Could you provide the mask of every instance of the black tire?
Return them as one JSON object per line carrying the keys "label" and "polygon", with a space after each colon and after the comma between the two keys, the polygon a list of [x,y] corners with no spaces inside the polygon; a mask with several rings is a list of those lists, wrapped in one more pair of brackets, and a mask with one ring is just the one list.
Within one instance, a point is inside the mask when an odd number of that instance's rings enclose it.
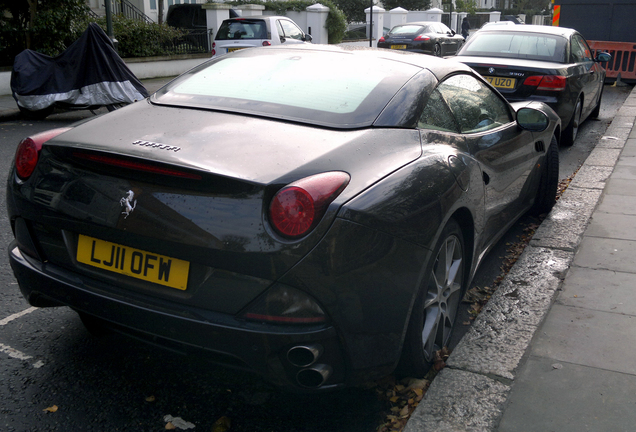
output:
{"label": "black tire", "polygon": [[543,163],[540,182],[535,201],[530,213],[537,216],[549,212],[555,204],[557,191],[559,180],[559,155],[557,139],[554,135],[547,150]]}
{"label": "black tire", "polygon": [[405,340],[398,371],[402,375],[414,377],[423,377],[429,370],[434,360],[435,352],[443,348],[448,343],[457,315],[458,308],[465,290],[466,258],[463,235],[459,225],[455,220],[451,219],[444,228],[435,247],[433,255],[433,262],[427,266],[427,273],[413,308]]}
{"label": "black tire", "polygon": [[568,125],[563,132],[561,142],[565,146],[572,146],[578,134],[578,130],[580,125],[581,118],[582,104],[581,98],[578,98],[574,111],[573,115]]}
{"label": "black tire", "polygon": [[596,119],[599,117],[600,113],[601,103],[604,87],[602,86],[601,85],[601,89],[597,104],[593,111],[591,112],[589,117],[592,119]]}
{"label": "black tire", "polygon": [[439,44],[435,44],[433,51],[433,55],[439,57],[441,57],[442,53],[441,47]]}
{"label": "black tire", "polygon": [[23,107],[19,106],[18,107],[21,113],[26,119],[33,120],[44,120],[48,115],[53,114],[54,106],[52,105],[48,107],[41,110],[30,110]]}

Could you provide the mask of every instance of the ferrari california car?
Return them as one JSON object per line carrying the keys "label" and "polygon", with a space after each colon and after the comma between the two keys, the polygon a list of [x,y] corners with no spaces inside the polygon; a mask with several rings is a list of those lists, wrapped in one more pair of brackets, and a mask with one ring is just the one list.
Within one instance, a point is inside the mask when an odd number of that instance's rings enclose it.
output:
{"label": "ferrari california car", "polygon": [[610,54],[600,53],[595,57],[582,35],[573,29],[558,27],[527,25],[488,26],[473,34],[470,39],[460,51],[455,59],[470,66],[481,74],[511,102],[526,100],[539,101],[546,103],[554,109],[560,117],[564,126],[561,143],[567,146],[572,145],[577,135],[580,124],[587,118],[597,118],[600,110],[604,81],[606,73],[600,63],[611,60]]}
{"label": "ferrari california car", "polygon": [[259,373],[273,383],[292,390],[316,391],[351,385],[390,373],[398,366],[403,373],[422,375],[448,340],[462,294],[487,250],[525,211],[548,212],[554,202],[558,177],[558,116],[543,102],[509,103],[479,75],[463,64],[433,57],[385,50],[298,45],[241,50],[209,61],[179,77],[147,99],[72,127],[52,130],[21,140],[8,181],[7,206],[15,240],[9,247],[10,262],[24,297],[35,307],[67,306],[75,310],[90,331],[114,330],[186,353],[199,353],[214,362]]}
{"label": "ferrari california car", "polygon": [[311,35],[304,33],[294,21],[285,16],[252,16],[248,17],[236,17],[224,20],[219,28],[212,45],[212,56],[219,56],[245,48],[285,44],[287,45],[309,43],[312,39]]}
{"label": "ferrari california car", "polygon": [[444,56],[456,54],[464,42],[464,39],[461,35],[457,34],[441,22],[411,22],[393,27],[389,32],[379,39],[377,44],[378,48],[384,48],[409,51],[437,56]]}

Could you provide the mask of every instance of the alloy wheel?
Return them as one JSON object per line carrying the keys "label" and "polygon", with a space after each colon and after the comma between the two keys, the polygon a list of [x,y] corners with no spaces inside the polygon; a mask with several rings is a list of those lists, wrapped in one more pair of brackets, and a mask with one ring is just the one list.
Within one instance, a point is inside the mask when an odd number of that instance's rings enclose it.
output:
{"label": "alloy wheel", "polygon": [[426,361],[430,363],[434,360],[435,352],[443,348],[450,338],[452,328],[454,324],[462,291],[463,269],[463,249],[462,242],[455,234],[451,234],[443,242],[436,258],[429,281],[428,292],[424,304],[424,322],[422,333],[423,353]]}

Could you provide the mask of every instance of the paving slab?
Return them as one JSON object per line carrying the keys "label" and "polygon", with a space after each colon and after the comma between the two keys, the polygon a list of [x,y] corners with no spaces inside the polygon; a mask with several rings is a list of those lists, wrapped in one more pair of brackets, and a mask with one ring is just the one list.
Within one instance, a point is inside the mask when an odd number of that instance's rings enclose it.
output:
{"label": "paving slab", "polygon": [[531,356],[547,357],[560,362],[567,362],[597,368],[636,375],[636,333],[633,329],[636,324],[636,316],[613,313],[590,309],[571,307],[556,303],[552,307],[548,316],[531,347]]}
{"label": "paving slab", "polygon": [[590,432],[613,431],[632,431],[636,429],[636,401],[633,396],[636,391],[636,377],[615,372],[562,362],[556,362],[552,359],[531,357],[511,392],[509,403],[498,427],[498,432]]}
{"label": "paving slab", "polygon": [[634,282],[635,277],[634,273],[627,273],[605,270],[599,270],[577,267],[572,267],[569,271],[557,300],[557,304],[601,311],[636,316],[636,286]]}
{"label": "paving slab", "polygon": [[605,195],[636,196],[636,188],[633,181],[625,179],[610,178],[607,183],[605,190]]}
{"label": "paving slab", "polygon": [[574,265],[596,269],[602,269],[629,273],[634,271],[636,267],[634,260],[636,256],[636,241],[617,239],[611,239],[592,237],[584,237],[577,253],[574,259]]}
{"label": "paving slab", "polygon": [[636,216],[610,213],[595,212],[586,231],[586,236],[597,237],[602,237],[627,240],[632,240],[636,241]]}
{"label": "paving slab", "polygon": [[609,194],[604,194],[601,202],[597,208],[597,212],[601,212],[631,215],[636,215],[636,196],[615,195]]}

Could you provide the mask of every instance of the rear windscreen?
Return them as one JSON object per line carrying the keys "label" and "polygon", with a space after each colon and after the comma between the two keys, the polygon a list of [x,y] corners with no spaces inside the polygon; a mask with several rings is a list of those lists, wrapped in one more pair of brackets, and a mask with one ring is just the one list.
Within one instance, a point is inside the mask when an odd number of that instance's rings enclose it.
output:
{"label": "rear windscreen", "polygon": [[155,95],[152,102],[254,114],[338,127],[351,127],[371,124],[395,94],[420,68],[409,64],[370,57],[309,50],[277,50],[267,47],[248,49],[226,55],[205,64],[174,81],[171,86]]}
{"label": "rear windscreen", "polygon": [[226,40],[249,39],[269,39],[265,21],[261,20],[244,20],[227,20],[223,22],[216,35],[215,40]]}
{"label": "rear windscreen", "polygon": [[542,34],[511,32],[502,31],[500,32],[480,32],[472,36],[462,50],[459,56],[480,56],[510,58],[535,60],[565,63],[567,40],[560,36]]}

